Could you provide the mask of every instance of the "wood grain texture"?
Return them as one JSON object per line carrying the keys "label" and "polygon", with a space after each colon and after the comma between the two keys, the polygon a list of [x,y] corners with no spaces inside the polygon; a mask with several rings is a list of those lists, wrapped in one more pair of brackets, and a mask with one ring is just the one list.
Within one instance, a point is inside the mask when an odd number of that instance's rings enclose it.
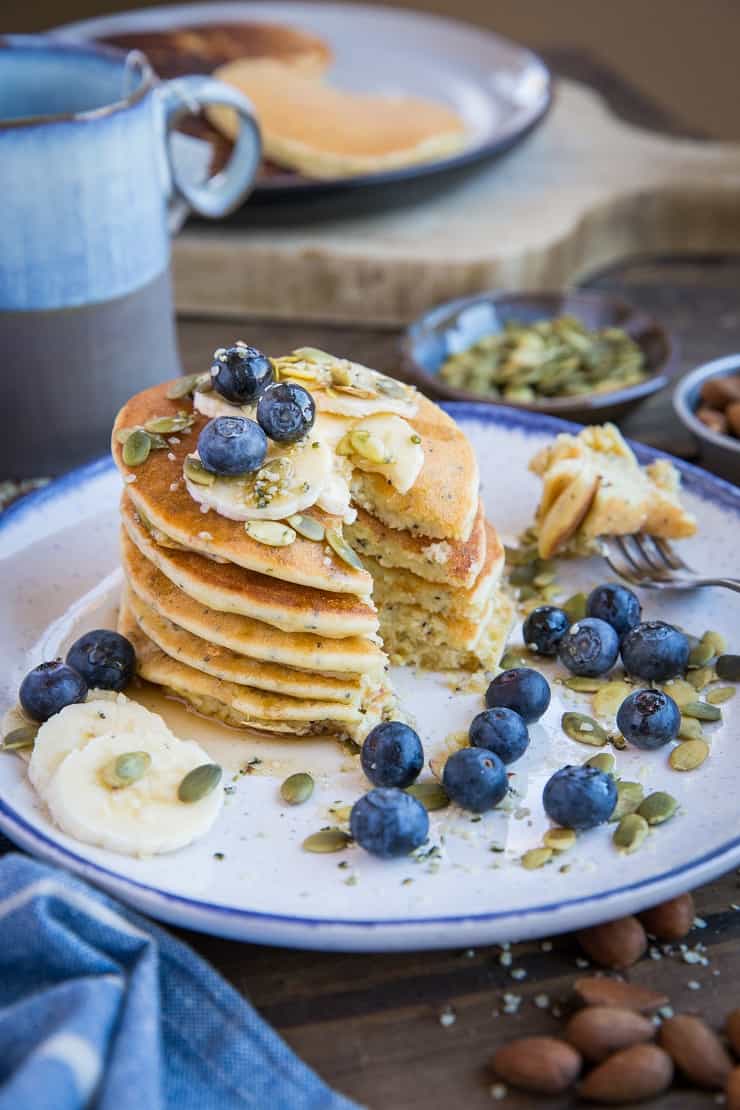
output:
{"label": "wood grain texture", "polygon": [[180,310],[224,316],[244,314],[274,318],[398,325],[439,301],[489,287],[557,289],[635,252],[740,250],[740,209],[737,204],[740,146],[669,137],[642,130],[615,117],[596,93],[567,79],[558,84],[553,108],[542,126],[503,161],[459,176],[448,187],[409,206],[333,218],[320,206],[321,218],[299,225],[260,214],[253,227],[213,229],[191,226],[176,240],[174,248],[175,299]]}

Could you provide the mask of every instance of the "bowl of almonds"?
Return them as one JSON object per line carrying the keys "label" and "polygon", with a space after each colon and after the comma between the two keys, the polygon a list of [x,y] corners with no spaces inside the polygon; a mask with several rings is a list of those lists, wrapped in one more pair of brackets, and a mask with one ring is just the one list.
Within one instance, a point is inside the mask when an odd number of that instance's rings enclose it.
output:
{"label": "bowl of almonds", "polygon": [[680,420],[693,434],[698,442],[701,462],[709,468],[736,483],[740,482],[740,353],[714,360],[699,367],[682,379],[674,396],[674,406]]}

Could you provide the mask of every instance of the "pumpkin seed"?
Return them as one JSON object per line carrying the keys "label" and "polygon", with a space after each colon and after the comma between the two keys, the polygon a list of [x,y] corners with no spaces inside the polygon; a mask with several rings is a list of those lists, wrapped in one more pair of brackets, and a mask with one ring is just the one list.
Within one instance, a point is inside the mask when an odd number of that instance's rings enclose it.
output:
{"label": "pumpkin seed", "polygon": [[403,400],[407,398],[408,392],[408,387],[394,379],[382,375],[376,374],[375,379],[375,386],[380,393],[397,400]]}
{"label": "pumpkin seed", "polygon": [[572,676],[563,680],[563,684],[568,688],[577,692],[590,693],[595,693],[602,689],[606,684],[606,680],[582,676]]}
{"label": "pumpkin seed", "polygon": [[562,607],[570,619],[572,623],[584,619],[587,611],[587,594],[580,592],[573,595],[564,602]]}
{"label": "pumpkin seed", "polygon": [[621,751],[625,750],[628,746],[627,742],[620,732],[614,732],[609,735],[609,741],[615,749]]}
{"label": "pumpkin seed", "polygon": [[124,463],[128,466],[137,466],[143,464],[149,456],[152,443],[151,439],[147,432],[143,429],[137,427],[127,438],[123,446],[122,455]]}
{"label": "pumpkin seed", "polygon": [[512,586],[520,587],[521,586],[529,585],[533,582],[536,572],[536,564],[532,563],[513,567],[509,575],[509,580]]}
{"label": "pumpkin seed", "polygon": [[727,652],[727,642],[724,636],[720,632],[710,630],[705,632],[701,640],[707,643],[713,650],[714,656],[720,656]]}
{"label": "pumpkin seed", "polygon": [[215,473],[208,470],[203,466],[199,459],[192,456],[188,456],[185,461],[183,470],[186,479],[195,484],[205,486],[210,486],[214,484],[216,477]]}
{"label": "pumpkin seed", "polygon": [[687,671],[686,681],[693,687],[695,691],[700,692],[716,677],[714,669],[710,666],[706,666]]}
{"label": "pumpkin seed", "polygon": [[351,840],[349,834],[338,828],[327,828],[308,836],[303,842],[302,846],[304,850],[316,853],[328,853],[340,851],[346,848]]}
{"label": "pumpkin seed", "polygon": [[687,681],[681,679],[677,679],[673,681],[666,683],[663,687],[664,692],[672,698],[680,708],[696,700],[696,691],[693,685]]}
{"label": "pumpkin seed", "polygon": [[594,755],[585,761],[585,765],[593,767],[605,773],[611,774],[614,772],[616,765],[615,757],[609,752],[605,752]]}
{"label": "pumpkin seed", "polygon": [[593,746],[600,747],[605,745],[607,740],[607,733],[594,719],[583,714],[575,712],[567,712],[562,715],[561,726],[563,730],[570,739]]}
{"label": "pumpkin seed", "polygon": [[350,441],[353,451],[358,455],[374,463],[380,464],[394,461],[382,439],[378,436],[364,429],[356,429],[349,432]]}
{"label": "pumpkin seed", "polygon": [[731,654],[722,654],[716,659],[715,668],[718,677],[724,681],[740,682],[740,656]]}
{"label": "pumpkin seed", "polygon": [[425,782],[414,784],[406,788],[406,792],[421,802],[425,809],[430,812],[436,811],[445,808],[449,805],[449,797],[443,786],[437,782]]}
{"label": "pumpkin seed", "polygon": [[4,738],[0,750],[7,751],[15,751],[28,750],[33,749],[39,726],[30,724],[21,726],[11,730]]}
{"label": "pumpkin seed", "polygon": [[280,793],[283,800],[291,805],[296,805],[301,804],[310,798],[314,789],[314,781],[311,775],[303,772],[299,772],[291,775],[283,782],[280,788]]}
{"label": "pumpkin seed", "polygon": [[572,848],[575,844],[577,839],[577,835],[574,829],[562,827],[564,828],[554,828],[547,830],[543,838],[543,843],[545,847],[557,852],[563,852]]}
{"label": "pumpkin seed", "polygon": [[632,691],[632,687],[628,683],[616,680],[608,682],[592,697],[592,707],[599,717],[615,717],[622,703]]}
{"label": "pumpkin seed", "polygon": [[201,388],[201,383],[210,380],[210,374],[206,373],[191,374],[179,378],[169,386],[166,393],[166,397],[171,400],[179,399],[190,394],[196,390]]}
{"label": "pumpkin seed", "polygon": [[621,780],[617,785],[617,801],[614,809],[609,819],[610,823],[619,822],[624,817],[635,812],[644,799],[644,788],[640,783],[626,780]]}
{"label": "pumpkin seed", "polygon": [[688,741],[695,740],[701,740],[703,737],[703,731],[701,723],[698,719],[682,716],[679,727],[678,736],[679,739]]}
{"label": "pumpkin seed", "polygon": [[315,541],[320,541],[324,539],[325,535],[325,529],[323,525],[313,517],[301,514],[295,514],[288,518],[288,522],[298,534],[307,539]]}
{"label": "pumpkin seed", "polygon": [[507,649],[504,653],[500,661],[499,666],[501,670],[506,670],[524,666],[524,661],[521,655],[514,649]]}
{"label": "pumpkin seed", "polygon": [[549,847],[541,847],[529,850],[522,855],[520,863],[525,869],[532,870],[540,868],[550,861],[553,855],[553,850]]}
{"label": "pumpkin seed", "polygon": [[211,793],[220,783],[222,775],[222,768],[215,764],[203,764],[190,771],[182,780],[178,789],[178,798],[181,802],[189,804],[198,802]]}
{"label": "pumpkin seed", "polygon": [[734,697],[736,692],[735,687],[731,686],[722,686],[711,689],[706,695],[706,701],[713,705],[719,705],[724,703]]}
{"label": "pumpkin seed", "polygon": [[674,747],[669,758],[669,763],[672,768],[678,771],[688,771],[698,768],[706,759],[709,753],[709,745],[703,740],[689,740]]}
{"label": "pumpkin seed", "polygon": [[618,850],[626,854],[630,854],[638,849],[645,839],[649,831],[648,821],[637,813],[630,813],[621,819],[613,835],[613,841]]}
{"label": "pumpkin seed", "polygon": [[149,435],[151,443],[151,449],[158,450],[168,449],[170,446],[165,438],[161,434],[149,432]]}
{"label": "pumpkin seed", "polygon": [[682,706],[682,715],[691,718],[707,721],[716,721],[721,719],[722,714],[718,706],[706,702],[694,701]]}
{"label": "pumpkin seed", "polygon": [[712,644],[703,638],[697,644],[693,645],[689,653],[688,664],[688,668],[702,667],[709,663],[715,656],[715,652]]}
{"label": "pumpkin seed", "polygon": [[132,435],[136,428],[132,427],[124,427],[116,430],[115,435],[116,442],[122,445],[126,443],[127,439]]}
{"label": "pumpkin seed", "polygon": [[115,790],[126,788],[142,778],[150,768],[152,761],[149,753],[142,751],[134,751],[119,755],[104,766],[100,772],[101,778],[105,785]]}
{"label": "pumpkin seed", "polygon": [[173,416],[165,416],[152,418],[145,423],[144,428],[147,432],[166,434],[173,434],[184,430],[188,430],[193,424],[195,419],[194,415],[183,412]]}
{"label": "pumpkin seed", "polygon": [[536,545],[532,546],[529,545],[516,548],[505,547],[506,561],[509,566],[520,566],[527,565],[538,562],[538,550]]}
{"label": "pumpkin seed", "polygon": [[542,589],[551,585],[555,582],[556,576],[555,572],[542,572],[535,575],[533,579],[533,584],[539,588]]}
{"label": "pumpkin seed", "polygon": [[345,540],[340,530],[336,528],[330,528],[326,530],[326,541],[335,553],[347,564],[358,570],[365,570],[364,565],[350,545]]}
{"label": "pumpkin seed", "polygon": [[647,796],[638,808],[636,812],[647,821],[650,826],[662,824],[674,815],[678,806],[677,800],[667,792],[657,791]]}
{"label": "pumpkin seed", "polygon": [[283,547],[288,546],[296,540],[296,532],[286,524],[273,521],[245,521],[244,529],[248,536],[258,542],[268,546],[277,547]]}

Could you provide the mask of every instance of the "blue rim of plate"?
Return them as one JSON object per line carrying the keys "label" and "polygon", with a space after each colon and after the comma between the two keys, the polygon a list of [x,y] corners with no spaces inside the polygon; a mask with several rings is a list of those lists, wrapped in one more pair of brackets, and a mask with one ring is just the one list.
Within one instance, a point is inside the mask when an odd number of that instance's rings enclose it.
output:
{"label": "blue rim of plate", "polygon": [[[77,854],[37,829],[0,797],[0,829],[12,840],[16,830],[20,840],[39,849],[39,854],[59,856],[73,864],[72,870],[92,879],[96,876],[113,881],[116,888],[127,888],[161,901],[169,907],[178,907],[216,918],[316,929],[340,928],[346,930],[379,931],[401,927],[419,928],[457,924],[483,924],[507,919],[520,920],[598,903],[676,879],[712,863],[716,875],[723,870],[722,861],[728,856],[728,868],[734,864],[733,853],[740,853],[740,834],[709,852],[663,872],[598,893],[522,908],[461,915],[440,915],[431,917],[374,919],[306,917],[236,908],[164,891],[160,888],[129,877]],[[577,432],[582,426],[553,417],[499,406],[462,402],[451,402],[440,406],[460,421],[476,421],[513,428],[526,434]],[[640,460],[646,462],[661,458],[669,460],[680,470],[688,489],[703,499],[722,506],[740,517],[740,488],[664,452],[628,441]],[[111,458],[103,457],[63,475],[45,487],[29,494],[0,514],[0,533],[12,521],[52,500],[60,493],[114,470]],[[201,928],[189,919],[188,927]]]}

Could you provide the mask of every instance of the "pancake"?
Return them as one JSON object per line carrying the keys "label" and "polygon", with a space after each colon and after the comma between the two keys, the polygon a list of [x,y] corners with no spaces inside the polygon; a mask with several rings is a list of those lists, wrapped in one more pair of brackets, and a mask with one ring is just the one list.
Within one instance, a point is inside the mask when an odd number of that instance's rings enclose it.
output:
{"label": "pancake", "polygon": [[[206,555],[214,555],[265,576],[319,590],[367,597],[372,591],[372,580],[368,572],[353,569],[323,544],[297,537],[295,542],[285,547],[268,546],[248,537],[243,525],[213,512],[204,514],[186,490],[182,475],[183,460],[196,449],[198,434],[209,419],[196,412],[192,430],[168,437],[170,449],[153,451],[142,465],[131,468],[123,462],[121,445],[115,436],[118,430],[142,425],[158,416],[172,416],[185,409],[193,411],[188,399],[173,401],[166,398],[168,382],[135,395],[120,411],[116,420],[112,440],[113,457],[127,484],[127,491],[135,504],[155,526],[188,548]],[[312,514],[325,523],[336,523],[336,519],[312,509]]]}
{"label": "pancake", "polygon": [[504,553],[494,529],[486,523],[485,532],[488,538],[485,562],[473,586],[469,589],[455,588],[436,581],[432,582],[406,569],[386,566],[363,553],[363,559],[374,578],[374,599],[382,617],[384,607],[394,604],[417,604],[430,613],[461,616],[470,619],[478,618],[485,608],[502,577],[504,566]]}
{"label": "pancake", "polygon": [[[306,672],[317,672],[320,677],[356,677],[363,674],[377,678],[383,674],[386,659],[377,643],[367,638],[353,637],[338,639],[321,638],[307,633],[285,632],[244,616],[215,610],[191,598],[176,586],[144,556],[124,530],[121,540],[123,570],[129,586],[142,601],[161,616],[214,645],[223,647],[251,658]],[[294,681],[291,674],[284,681]]]}
{"label": "pancake", "polygon": [[230,563],[219,563],[190,551],[167,548],[158,545],[139,519],[129,498],[123,497],[121,505],[121,517],[126,532],[139,551],[182,591],[202,604],[225,613],[238,613],[289,632],[308,632],[333,638],[374,635],[379,623],[374,607],[351,594],[341,595],[301,587],[252,572]]}
{"label": "pancake", "polygon": [[210,74],[217,67],[234,60],[250,58],[272,58],[305,74],[321,74],[332,61],[332,53],[328,45],[319,38],[302,30],[278,24],[242,22],[210,22],[201,24],[183,25],[170,29],[136,31],[105,36],[101,41],[125,50],[137,49],[145,53],[156,73],[164,80],[191,74]]}
{"label": "pancake", "polygon": [[123,603],[135,619],[141,630],[166,654],[179,661],[220,679],[270,692],[304,699],[340,701],[349,704],[359,704],[361,697],[360,679],[338,679],[261,662],[211,643],[181,628],[146,604],[132,589],[128,588],[124,593]]}
{"label": "pancake", "polygon": [[445,620],[427,612],[420,606],[391,606],[381,614],[381,630],[385,648],[393,664],[410,665],[433,670],[491,671],[497,667],[513,622],[514,612],[513,602],[505,592],[499,591],[490,601],[482,618],[476,621],[454,618]]}
{"label": "pancake", "polygon": [[213,716],[235,727],[252,728],[302,735],[325,732],[345,734],[362,727],[364,716],[360,707],[336,702],[292,698],[268,693],[218,679],[172,658],[155,645],[143,632],[130,612],[122,605],[119,613],[118,630],[132,642],[137,654],[137,672],[141,678],[163,687],[207,716]]}
{"label": "pancake", "polygon": [[[214,76],[242,91],[254,104],[262,133],[266,157],[278,164],[316,178],[334,178],[376,172],[441,158],[461,149],[467,143],[467,132],[461,117],[445,103],[406,95],[395,96],[345,91],[272,60],[237,60],[218,67]],[[229,139],[235,139],[236,127],[233,111],[217,105],[207,110],[210,119]]]}
{"label": "pancake", "polygon": [[467,591],[477,582],[485,561],[497,557],[503,565],[503,549],[493,529],[487,530],[482,506],[480,502],[474,525],[468,540],[433,540],[410,531],[391,528],[363,509],[359,509],[356,521],[344,529],[346,536],[371,571],[373,578],[378,578],[365,556],[371,556],[373,561],[385,568],[402,568],[428,581],[445,585],[452,590]]}

